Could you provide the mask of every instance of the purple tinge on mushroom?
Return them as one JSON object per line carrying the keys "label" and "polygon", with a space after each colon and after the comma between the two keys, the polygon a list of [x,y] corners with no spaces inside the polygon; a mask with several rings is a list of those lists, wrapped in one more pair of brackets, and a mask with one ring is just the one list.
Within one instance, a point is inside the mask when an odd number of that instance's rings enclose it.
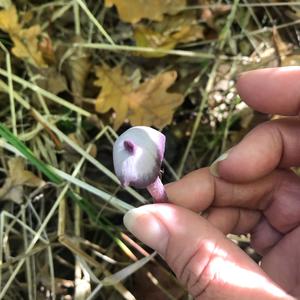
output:
{"label": "purple tinge on mushroom", "polygon": [[167,196],[164,187],[159,176],[165,148],[165,136],[160,132],[152,128],[144,126],[137,126],[129,129],[119,136],[114,145],[113,150],[113,159],[115,172],[123,187],[132,186],[136,188],[147,188],[154,199],[155,202],[167,202]]}

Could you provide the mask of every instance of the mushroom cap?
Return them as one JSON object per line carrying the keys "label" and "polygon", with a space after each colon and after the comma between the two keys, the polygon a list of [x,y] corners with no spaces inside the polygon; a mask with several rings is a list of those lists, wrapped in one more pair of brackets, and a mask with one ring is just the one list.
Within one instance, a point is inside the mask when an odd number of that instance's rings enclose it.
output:
{"label": "mushroom cap", "polygon": [[150,127],[144,126],[137,126],[129,129],[119,136],[113,147],[113,159],[115,172],[120,181],[123,186],[132,186],[138,188],[145,188],[154,182],[159,175],[162,161],[164,156],[165,144],[166,137],[160,132]]}

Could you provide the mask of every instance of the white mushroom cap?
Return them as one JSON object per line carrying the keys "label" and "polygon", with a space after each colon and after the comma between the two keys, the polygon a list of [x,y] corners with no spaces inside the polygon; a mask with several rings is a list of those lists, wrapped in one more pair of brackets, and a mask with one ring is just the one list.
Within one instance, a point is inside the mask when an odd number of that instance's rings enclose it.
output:
{"label": "white mushroom cap", "polygon": [[137,126],[129,129],[119,136],[114,145],[113,150],[113,157],[115,173],[124,187],[130,185],[137,188],[145,188],[156,180],[159,174],[164,154],[165,146],[165,136],[160,132],[152,128],[144,126]]}

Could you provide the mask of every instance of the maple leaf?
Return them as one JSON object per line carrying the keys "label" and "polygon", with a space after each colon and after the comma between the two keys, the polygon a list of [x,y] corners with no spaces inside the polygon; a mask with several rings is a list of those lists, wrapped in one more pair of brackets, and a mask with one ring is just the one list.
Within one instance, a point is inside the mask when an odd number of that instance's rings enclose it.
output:
{"label": "maple leaf", "polygon": [[105,0],[105,7],[111,7],[115,5],[117,9],[121,20],[126,22],[135,23],[139,21],[144,18],[157,21],[162,21],[164,13],[172,14],[178,12],[178,8],[186,7],[186,0],[125,0]]}
{"label": "maple leaf", "polygon": [[47,65],[43,58],[42,53],[39,48],[39,38],[41,34],[41,29],[39,25],[35,25],[25,29],[20,26],[17,13],[15,6],[10,6],[9,8],[0,11],[0,29],[8,33],[14,44],[12,52],[15,56],[22,59],[26,59],[32,64],[39,67],[43,67]]}
{"label": "maple leaf", "polygon": [[133,79],[129,79],[122,74],[122,70],[120,66],[111,69],[107,66],[96,68],[96,74],[99,79],[94,83],[102,88],[96,100],[95,110],[100,113],[105,113],[112,109],[115,111],[116,115],[114,123],[114,129],[117,130],[122,124],[127,117],[132,125],[139,125],[154,126],[160,129],[171,122],[175,110],[183,101],[183,95],[176,93],[168,93],[168,88],[175,82],[177,75],[176,71],[170,71],[159,74],[141,84],[137,84]]}

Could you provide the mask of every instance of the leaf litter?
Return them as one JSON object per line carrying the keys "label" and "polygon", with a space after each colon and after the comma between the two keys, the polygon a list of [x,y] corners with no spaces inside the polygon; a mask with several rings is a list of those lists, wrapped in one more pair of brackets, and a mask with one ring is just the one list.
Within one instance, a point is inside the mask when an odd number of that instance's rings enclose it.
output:
{"label": "leaf litter", "polygon": [[[241,6],[235,7],[235,2],[213,2],[205,0],[151,0],[55,1],[18,1],[0,0],[0,123],[16,134],[10,144],[0,143],[4,149],[1,153],[0,168],[4,176],[0,189],[1,211],[2,260],[0,298],[5,295],[13,299],[50,299],[54,297],[80,299],[91,297],[95,293],[105,299],[183,299],[188,295],[160,260],[153,259],[145,264],[146,250],[129,236],[122,224],[122,211],[111,205],[112,199],[134,206],[147,202],[143,194],[121,190],[112,174],[112,143],[115,137],[130,126],[141,125],[153,126],[167,134],[167,147],[164,180],[169,182],[196,168],[208,165],[221,153],[238,141],[255,125],[270,117],[258,114],[241,102],[234,88],[236,74],[259,67],[287,65],[299,65],[299,48],[296,25],[299,7],[287,2],[280,12],[271,5],[249,6],[247,1],[240,1]],[[59,169],[66,177],[77,176],[70,185],[48,184],[47,179],[24,159],[31,157],[29,151],[26,158],[16,157],[15,147],[22,147],[22,139],[36,158],[41,158],[42,167],[49,172]],[[109,195],[109,200],[88,192],[87,186],[96,189],[99,195]],[[105,42],[104,31],[117,46]],[[110,284],[104,288],[99,287],[99,282]],[[65,192],[68,187],[75,197]],[[5,212],[14,218],[7,220]],[[249,239],[246,235],[243,239],[247,245]],[[23,254],[29,249],[30,258]]]}
{"label": "leaf litter", "polygon": [[121,0],[105,0],[105,5],[108,7],[116,6],[121,20],[125,22],[136,23],[142,19],[146,19],[158,21],[162,21],[164,14],[175,14],[182,8],[186,6],[186,0],[146,0],[142,1],[138,0],[127,0],[126,2]]}
{"label": "leaf litter", "polygon": [[25,169],[25,160],[20,157],[13,157],[8,162],[8,171],[7,176],[4,183],[0,189],[0,200],[9,200],[14,202],[21,205],[25,201],[24,196],[24,187],[40,188],[46,183],[42,179],[30,171]]}
{"label": "leaf litter", "polygon": [[19,22],[19,18],[16,9],[13,5],[5,10],[0,11],[0,29],[8,33],[10,37],[14,44],[14,46],[12,49],[12,53],[19,58],[28,60],[32,64],[39,67],[45,67],[47,64],[43,57],[42,51],[39,48],[39,39],[41,36],[41,29],[39,25],[34,25],[27,28],[23,28]]}
{"label": "leaf litter", "polygon": [[139,125],[154,126],[160,129],[171,123],[173,114],[175,110],[183,101],[183,95],[176,93],[170,93],[168,90],[176,80],[177,75],[176,71],[170,71],[158,74],[157,76],[146,80],[135,88],[132,82],[122,74],[122,70],[119,66],[112,69],[105,66],[97,68],[96,74],[99,79],[95,81],[95,84],[101,87],[101,91],[96,100],[96,112],[104,113],[113,108],[116,114],[114,125],[114,129],[118,129],[124,122],[127,118],[133,126]]}
{"label": "leaf litter", "polygon": [[[165,50],[170,50],[175,48],[178,45],[176,44],[193,42],[199,40],[204,40],[204,26],[199,25],[197,22],[197,18],[196,13],[190,12],[186,12],[184,13],[180,13],[174,16],[165,16],[161,22],[154,22],[149,25],[139,24],[134,27],[134,36],[137,46],[155,48]],[[146,53],[142,55],[149,57],[160,57],[168,55],[164,53],[163,54],[153,52],[155,53]]]}

